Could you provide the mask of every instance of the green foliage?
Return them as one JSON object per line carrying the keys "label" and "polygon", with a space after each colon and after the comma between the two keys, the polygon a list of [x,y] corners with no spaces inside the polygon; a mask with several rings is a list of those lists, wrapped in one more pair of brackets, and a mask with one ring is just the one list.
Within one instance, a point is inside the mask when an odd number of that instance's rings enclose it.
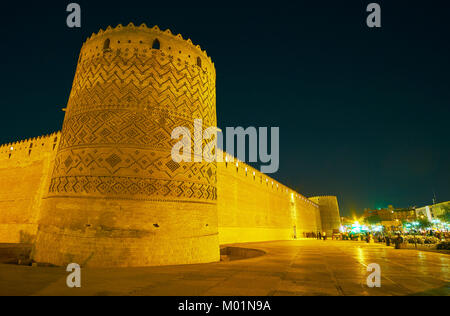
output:
{"label": "green foliage", "polygon": [[426,229],[432,226],[432,223],[426,218],[422,219],[419,219],[417,222],[419,223],[418,227],[422,229]]}

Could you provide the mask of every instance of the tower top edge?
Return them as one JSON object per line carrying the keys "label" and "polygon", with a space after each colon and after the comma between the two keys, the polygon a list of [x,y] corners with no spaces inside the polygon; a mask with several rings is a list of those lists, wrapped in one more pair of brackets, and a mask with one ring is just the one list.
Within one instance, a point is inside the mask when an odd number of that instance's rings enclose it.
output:
{"label": "tower top edge", "polygon": [[187,44],[193,48],[199,51],[199,53],[209,60],[212,64],[213,63],[210,57],[205,50],[202,49],[200,45],[195,45],[190,38],[186,39],[180,34],[175,35],[170,29],[162,30],[156,25],[152,27],[148,27],[145,23],[140,24],[142,25],[136,26],[131,22],[126,26],[119,24],[115,27],[108,26],[105,30],[101,29],[96,33],[92,33],[92,35],[86,39],[82,46],[84,46],[93,40],[101,38],[105,36],[123,33],[130,32],[140,32],[152,34],[180,41]]}

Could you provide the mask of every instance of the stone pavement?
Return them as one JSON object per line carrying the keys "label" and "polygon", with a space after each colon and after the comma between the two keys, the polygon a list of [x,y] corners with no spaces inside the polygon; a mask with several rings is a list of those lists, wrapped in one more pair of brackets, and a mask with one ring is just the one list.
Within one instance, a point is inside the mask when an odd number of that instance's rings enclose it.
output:
{"label": "stone pavement", "polygon": [[[333,241],[301,240],[244,244],[232,246],[264,250],[267,254],[258,258],[199,265],[139,268],[82,269],[82,289],[67,289],[65,279],[68,274],[63,268],[33,267],[9,265],[0,265],[0,295],[161,295],[200,296],[204,295],[219,296],[317,295],[450,295],[450,256],[445,254],[407,250],[397,250],[383,245],[346,241]],[[366,266],[374,262],[381,266],[381,288],[367,288],[366,281],[368,274]]]}

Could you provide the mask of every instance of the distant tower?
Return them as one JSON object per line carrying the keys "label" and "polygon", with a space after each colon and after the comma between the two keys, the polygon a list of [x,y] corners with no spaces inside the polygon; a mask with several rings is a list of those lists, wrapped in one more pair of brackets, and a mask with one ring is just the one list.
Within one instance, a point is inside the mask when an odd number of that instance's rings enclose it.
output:
{"label": "distant tower", "polygon": [[213,262],[220,260],[217,221],[216,163],[175,163],[171,157],[172,146],[179,140],[170,140],[174,128],[184,126],[193,129],[194,119],[203,119],[204,128],[216,125],[215,67],[204,51],[179,35],[175,36],[169,30],[161,31],[158,27],[148,28],[144,25],[137,27],[131,24],[93,34],[82,47],[66,113],[48,195],[44,202],[34,253],[35,261],[63,265],[73,262],[86,266],[146,266]]}
{"label": "distant tower", "polygon": [[322,231],[325,231],[330,238],[334,230],[339,230],[341,225],[341,221],[338,203],[336,196],[319,196],[317,197],[311,197],[310,200],[319,205],[320,214],[322,226]]}

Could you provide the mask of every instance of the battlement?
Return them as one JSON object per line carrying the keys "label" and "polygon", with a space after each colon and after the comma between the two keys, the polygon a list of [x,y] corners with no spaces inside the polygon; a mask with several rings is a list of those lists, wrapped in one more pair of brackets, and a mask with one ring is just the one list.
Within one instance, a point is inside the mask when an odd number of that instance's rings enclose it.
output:
{"label": "battlement", "polygon": [[237,174],[247,177],[252,177],[255,182],[271,190],[275,193],[282,193],[288,195],[291,199],[294,198],[299,201],[312,205],[317,208],[320,206],[313,201],[292,189],[284,185],[278,181],[243,162],[239,161],[236,157],[220,150],[218,152],[219,156],[222,152],[224,158],[222,163],[225,164],[226,168],[234,168]]}
{"label": "battlement", "polygon": [[52,152],[56,152],[57,147],[59,143],[61,132],[56,132],[48,135],[44,135],[28,139],[10,143],[0,145],[0,161],[11,160],[15,160],[18,158],[29,158],[33,159],[36,158],[40,158],[42,154]]}
{"label": "battlement", "polygon": [[191,64],[215,73],[214,68],[214,64],[211,59],[207,54],[199,45],[195,45],[190,39],[185,40],[181,34],[176,35],[172,33],[170,29],[163,31],[157,26],[150,28],[145,24],[136,27],[133,23],[129,23],[127,26],[119,25],[114,28],[109,25],[106,30],[100,29],[99,33],[93,33],[85,42],[82,47],[80,57],[80,61],[88,57],[97,57],[109,52],[117,51],[118,50],[123,51],[124,55],[134,53],[147,53],[151,51],[160,50],[166,55],[181,61],[181,58],[187,61],[191,60]]}
{"label": "battlement", "polygon": [[335,199],[338,197],[331,195],[325,195],[321,196],[315,196],[308,198],[311,199],[321,199],[319,198],[328,199]]}

